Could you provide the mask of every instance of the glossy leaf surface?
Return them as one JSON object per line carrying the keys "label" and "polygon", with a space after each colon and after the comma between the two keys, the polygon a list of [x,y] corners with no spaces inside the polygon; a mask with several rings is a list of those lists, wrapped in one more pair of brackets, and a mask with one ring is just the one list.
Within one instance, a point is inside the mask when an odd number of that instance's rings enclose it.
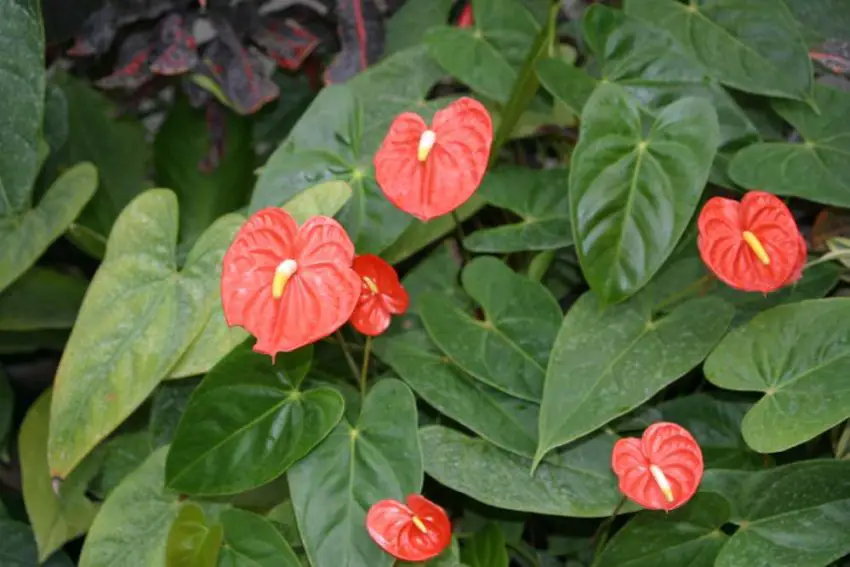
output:
{"label": "glossy leaf surface", "polygon": [[57,372],[51,410],[51,428],[48,452],[52,475],[64,477],[102,440],[138,407],[169,372],[203,328],[214,306],[220,301],[217,275],[224,252],[241,220],[238,215],[222,217],[196,243],[181,270],[177,269],[175,251],[178,227],[178,210],[174,193],[166,190],[150,190],[137,198],[122,213],[111,235],[106,256],[91,284]]}
{"label": "glossy leaf surface", "polygon": [[223,511],[219,519],[224,529],[224,545],[219,556],[218,567],[301,567],[299,560],[285,539],[270,521],[249,511],[234,508]]}
{"label": "glossy leaf surface", "polygon": [[486,384],[513,396],[532,401],[540,400],[547,361],[562,315],[557,302],[542,285],[514,272],[500,261],[491,257],[482,257],[471,262],[462,273],[463,285],[468,294],[481,305],[486,317],[484,321],[476,319],[436,294],[423,295],[419,302],[419,311],[430,337],[458,366]]}
{"label": "glossy leaf surface", "polygon": [[[505,167],[491,172],[485,177],[477,193],[489,204],[511,211],[521,217],[521,222],[478,230],[463,240],[464,247],[471,251],[481,253],[509,253],[530,250],[551,250],[572,245],[572,234],[569,217],[568,184],[568,170],[564,168],[533,170],[517,167]],[[522,187],[521,192],[516,189]]]}
{"label": "glossy leaf surface", "polygon": [[339,567],[339,559],[344,556],[348,567],[390,567],[394,559],[382,551],[370,538],[364,527],[367,509],[376,502],[388,498],[403,500],[407,494],[419,492],[423,480],[421,452],[416,430],[416,411],[414,396],[402,382],[385,378],[373,387],[366,398],[358,422],[353,426],[344,419],[318,447],[290,469],[288,476],[295,512],[307,555],[313,567]]}
{"label": "glossy leaf surface", "polygon": [[[621,498],[615,478],[610,467],[610,456],[616,437],[604,435],[592,438],[549,456],[538,467],[533,477],[529,475],[532,460],[505,451],[483,440],[470,437],[449,428],[435,425],[420,430],[426,473],[442,484],[490,506],[511,510],[548,515],[578,517],[604,517],[610,515]],[[628,504],[623,511],[634,508]]]}
{"label": "glossy leaf surface", "polygon": [[806,441],[850,417],[850,405],[838,393],[845,388],[845,371],[850,355],[850,318],[850,298],[831,298],[806,301],[774,308],[755,317],[746,325],[735,330],[720,342],[706,361],[705,374],[708,380],[720,387],[732,390],[764,392],[765,396],[747,413],[742,424],[742,433],[748,445],[759,452],[768,453],[783,451]]}
{"label": "glossy leaf surface", "polygon": [[329,433],[342,417],[343,399],[339,393],[329,388],[302,390],[300,386],[312,360],[312,348],[308,347],[289,353],[279,353],[274,364],[268,356],[254,352],[245,344],[235,349],[213,368],[193,394],[178,427],[166,465],[166,478],[169,487],[184,493],[205,495],[238,493],[263,485],[284,473],[291,465],[307,454]]}
{"label": "glossy leaf surface", "polygon": [[604,308],[593,292],[584,293],[568,312],[551,353],[543,396],[539,426],[540,442],[536,457],[540,458],[553,448],[572,442],[643,403],[658,391],[675,381],[702,361],[723,336],[731,321],[735,309],[717,298],[699,298],[680,304],[665,315],[658,312],[665,299],[657,296],[663,283],[663,279],[623,304]]}
{"label": "glossy leaf surface", "polygon": [[603,84],[597,88],[583,109],[580,139],[571,160],[570,179],[570,209],[576,247],[585,277],[604,303],[616,303],[634,294],[655,274],[672,252],[693,214],[703,190],[719,140],[716,112],[707,101],[691,97],[678,100],[666,107],[658,114],[647,135],[643,134],[640,110],[622,88],[612,84]]}
{"label": "glossy leaf surface", "polygon": [[209,525],[202,509],[194,503],[183,504],[168,533],[166,552],[166,566],[195,567],[215,567],[218,562],[219,552],[223,537],[223,530],[221,524]]}

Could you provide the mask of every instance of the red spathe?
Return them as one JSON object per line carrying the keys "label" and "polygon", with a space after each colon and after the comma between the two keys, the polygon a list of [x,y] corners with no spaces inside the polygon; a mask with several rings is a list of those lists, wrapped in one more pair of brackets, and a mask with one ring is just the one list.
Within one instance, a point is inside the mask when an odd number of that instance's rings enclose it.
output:
{"label": "red spathe", "polygon": [[445,510],[418,494],[412,494],[407,497],[407,506],[396,500],[382,500],[373,505],[367,513],[366,524],[370,536],[383,550],[400,560],[412,562],[426,561],[439,555],[451,542],[451,524]]}
{"label": "red spathe", "polygon": [[364,255],[355,257],[352,268],[360,276],[362,283],[358,302],[351,317],[350,322],[360,333],[371,336],[381,335],[389,326],[391,321],[391,315],[398,315],[404,313],[407,309],[409,302],[408,294],[401,284],[394,268],[380,257],[373,255]]}

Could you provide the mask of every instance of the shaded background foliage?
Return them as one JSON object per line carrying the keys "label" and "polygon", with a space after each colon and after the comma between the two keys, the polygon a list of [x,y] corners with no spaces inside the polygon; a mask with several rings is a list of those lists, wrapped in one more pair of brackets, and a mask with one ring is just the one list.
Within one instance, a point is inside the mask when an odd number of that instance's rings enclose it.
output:
{"label": "shaded background foliage", "polygon": [[[448,0],[257,2],[142,0],[0,0],[0,117],[0,434],[0,556],[11,565],[244,566],[249,565],[378,566],[394,563],[369,541],[361,522],[369,502],[421,491],[450,510],[456,541],[431,567],[841,565],[850,550],[849,428],[846,250],[850,247],[848,147],[850,7],[844,0],[699,0],[687,5],[670,0],[586,1],[473,0],[474,26],[453,25],[465,3]],[[337,215],[361,253],[375,253],[395,264],[411,297],[411,309],[374,343],[373,386],[362,400],[335,338],[280,358],[274,368],[251,352],[244,331],[225,327],[217,292],[220,257],[245,215],[266,206],[282,206],[301,221],[315,214]],[[491,110],[496,126],[494,165],[476,194],[452,216],[422,223],[395,209],[378,189],[370,163],[394,115],[409,109],[429,117],[462,93],[477,97]],[[785,197],[809,242],[810,253],[839,259],[809,267],[800,283],[767,296],[737,292],[710,278],[696,252],[692,214],[709,195],[735,196],[756,187]],[[702,446],[708,473],[691,503],[669,515],[621,507],[609,460],[613,442],[662,419],[688,427]],[[650,128],[668,122],[670,145],[654,154],[662,165],[612,197],[591,191],[601,174],[593,150],[615,132],[655,144]],[[631,211],[636,232],[617,214],[635,194],[656,199]],[[595,242],[587,218],[606,214],[611,227]],[[347,328],[344,335],[358,358],[365,344]]]}

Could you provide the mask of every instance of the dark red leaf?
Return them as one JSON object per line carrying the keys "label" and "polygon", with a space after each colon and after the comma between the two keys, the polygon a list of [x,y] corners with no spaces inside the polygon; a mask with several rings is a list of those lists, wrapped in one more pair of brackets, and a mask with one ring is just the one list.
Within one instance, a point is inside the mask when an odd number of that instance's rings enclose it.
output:
{"label": "dark red leaf", "polygon": [[154,73],[162,75],[175,75],[187,72],[198,63],[198,53],[195,39],[191,32],[191,22],[178,13],[172,13],[163,19],[158,28],[158,40],[151,58],[151,69]]}
{"label": "dark red leaf", "polygon": [[149,64],[150,49],[149,44],[149,34],[141,32],[128,36],[120,48],[116,68],[113,73],[97,81],[97,85],[106,89],[117,88],[136,89],[151,79],[152,75]]}
{"label": "dark red leaf", "polygon": [[209,134],[209,147],[206,156],[199,162],[198,166],[199,170],[205,173],[209,173],[215,170],[218,166],[225,150],[226,132],[227,121],[225,109],[216,101],[212,100],[207,105],[205,116]]}
{"label": "dark red leaf", "polygon": [[830,40],[820,45],[809,53],[810,58],[830,71],[837,74],[850,74],[850,42],[835,40]]}
{"label": "dark red leaf", "polygon": [[381,58],[384,52],[385,32],[382,14],[373,0],[337,0],[338,31],[342,48],[325,73],[325,83],[330,84],[343,83]]}
{"label": "dark red leaf", "polygon": [[309,56],[320,43],[319,38],[292,19],[281,20],[268,19],[262,25],[252,36],[253,40],[284,69],[293,70],[300,68],[305,59]]}
{"label": "dark red leaf", "polygon": [[67,51],[68,55],[79,57],[106,53],[112,44],[118,28],[118,14],[115,8],[111,3],[107,3],[103,8],[92,13],[85,21],[80,32],[75,39],[74,45]]}

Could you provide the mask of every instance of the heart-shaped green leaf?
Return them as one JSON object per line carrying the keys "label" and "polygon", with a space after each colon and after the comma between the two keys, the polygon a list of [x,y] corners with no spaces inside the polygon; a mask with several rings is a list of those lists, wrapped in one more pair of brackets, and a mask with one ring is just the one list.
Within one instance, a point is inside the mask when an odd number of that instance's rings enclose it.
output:
{"label": "heart-shaped green leaf", "polygon": [[733,88],[762,95],[811,101],[813,81],[811,64],[806,46],[797,30],[792,16],[782,0],[692,0],[688,5],[672,0],[626,0],[625,7],[626,13],[667,31],[687,50],[697,58],[719,81]]}
{"label": "heart-shaped green leaf", "polygon": [[249,335],[243,328],[237,326],[229,327],[225,319],[221,303],[217,302],[213,307],[202,330],[170,372],[168,378],[177,379],[205,374],[224,356],[237,346],[246,340]]}
{"label": "heart-shaped green leaf", "polygon": [[[420,434],[426,472],[442,484],[488,505],[509,510],[549,515],[577,517],[602,517],[610,515],[621,498],[610,464],[611,451],[617,438],[611,435],[596,436],[549,456],[540,464],[533,477],[529,475],[532,460],[500,449],[484,440],[471,437],[442,426],[435,425],[422,428]],[[633,508],[627,504],[622,513]]]}
{"label": "heart-shaped green leaf", "polygon": [[464,240],[464,247],[472,251],[482,253],[510,253],[529,250],[535,251],[561,248],[572,245],[572,234],[569,218],[568,183],[568,171],[565,167],[545,170],[533,170],[517,167],[505,167],[489,173],[484,179],[477,193],[489,204],[512,211],[522,218],[521,222],[476,231]]}
{"label": "heart-shaped green leaf", "polygon": [[750,449],[743,440],[741,433],[741,422],[747,411],[752,407],[752,403],[727,396],[700,394],[695,394],[670,400],[653,407],[644,407],[617,425],[616,430],[621,434],[633,433],[639,436],[645,428],[658,421],[674,422],[686,428],[694,437],[700,445],[707,468],[743,469],[756,469],[765,467],[764,457]]}
{"label": "heart-shaped green leaf", "polygon": [[223,539],[223,529],[220,523],[212,526],[208,525],[203,511],[200,506],[190,502],[183,504],[168,533],[166,549],[166,566],[195,567],[214,567],[218,564],[219,554]]}
{"label": "heart-shaped green leaf", "polygon": [[404,501],[407,495],[420,492],[423,479],[421,451],[416,429],[417,416],[415,400],[410,390],[398,380],[384,379],[376,384],[366,398],[357,424],[353,427],[344,419],[319,446],[290,469],[288,476],[296,517],[310,563],[314,567],[339,567],[342,557],[348,567],[390,567],[395,561],[371,540],[365,528],[365,517],[369,507],[380,500],[389,498]]}
{"label": "heart-shaped green leaf", "polygon": [[721,341],[706,361],[704,370],[707,379],[719,387],[733,390],[765,392],[765,396],[745,416],[742,426],[743,437],[749,446],[762,453],[779,452],[803,443],[850,417],[850,402],[835,393],[845,386],[847,365],[850,360],[850,298],[829,298],[779,306],[754,317],[748,324],[735,330]]}
{"label": "heart-shaped green leaf", "polygon": [[35,208],[0,217],[0,292],[30,268],[52,243],[59,238],[72,223],[95,192],[97,184],[97,171],[90,163],[81,163],[62,174],[53,184]]}
{"label": "heart-shaped green leaf", "polygon": [[234,508],[223,511],[220,517],[224,530],[224,538],[225,544],[221,551],[218,563],[219,567],[301,567],[301,564],[292,549],[273,524],[261,516],[247,511]]}
{"label": "heart-shaped green leaf", "polygon": [[850,540],[845,536],[850,514],[850,461],[812,460],[756,472],[747,472],[716,470],[707,472],[701,488],[702,492],[716,492],[724,496],[731,505],[732,513],[731,521],[738,525],[738,529],[721,550],[714,563],[714,567],[775,567],[826,566],[850,552]]}
{"label": "heart-shaped green leaf", "polygon": [[324,182],[309,188],[294,197],[282,206],[300,225],[304,223],[314,216],[324,216],[333,217],[341,210],[352,196],[352,189],[346,182],[337,180]]}
{"label": "heart-shaped green leaf", "polygon": [[686,565],[690,567],[715,567],[715,558],[729,538],[720,528],[730,519],[730,504],[717,494],[698,493],[688,504],[669,513],[661,511],[641,511],[609,541],[598,561],[598,567],[680,567]]}
{"label": "heart-shaped green leaf", "polygon": [[252,352],[250,345],[246,344],[235,349],[212,369],[198,388],[194,391],[176,432],[167,461],[166,476],[168,486],[183,493],[205,495],[236,494],[265,484],[284,473],[291,465],[309,453],[333,428],[341,419],[344,408],[343,396],[331,388],[301,389],[300,385],[312,361],[312,347],[278,355],[274,363],[268,356]]}
{"label": "heart-shaped green leaf", "polygon": [[408,0],[386,21],[386,34],[384,52],[385,56],[390,55],[410,47],[420,44],[426,31],[432,28],[447,22],[454,0]]}
{"label": "heart-shaped green leaf", "polygon": [[659,293],[669,278],[659,277],[656,282],[627,302],[604,308],[593,292],[584,293],[567,313],[549,359],[539,425],[540,442],[535,458],[536,462],[552,449],[571,442],[594,431],[611,420],[637,407],[700,363],[725,334],[735,310],[723,301],[712,297],[693,299],[679,305],[666,314],[660,314],[666,301]]}
{"label": "heart-shaped green leaf", "polygon": [[[253,184],[254,153],[252,145],[250,119],[219,109],[220,115],[215,118],[221,122],[222,139],[213,139],[205,110],[191,107],[186,97],[181,95],[176,100],[156,135],[153,148],[158,186],[171,188],[177,195],[180,206],[179,256],[184,256],[202,233],[220,216],[237,210],[247,203],[249,192]],[[225,149],[210,171],[205,171],[201,166],[217,143]]]}
{"label": "heart-shaped green leaf", "polygon": [[164,473],[167,448],[163,447],[154,452],[139,468],[124,479],[103,504],[85,540],[78,567],[111,567],[115,565],[124,565],[128,567],[166,567],[166,550],[169,531],[181,508],[180,495],[164,490]]}
{"label": "heart-shaped green leaf", "polygon": [[520,455],[531,457],[536,449],[539,405],[510,396],[484,384],[464,372],[439,352],[423,331],[410,331],[393,337],[379,338],[374,343],[375,352],[385,362],[424,400],[443,414],[458,422],[495,445]]}
{"label": "heart-shaped green leaf", "polygon": [[518,70],[531,48],[538,33],[540,26],[522,3],[511,0],[473,0],[474,29],[464,29],[444,26],[431,29],[424,36],[430,53],[443,69],[476,92],[502,103],[507,103],[518,75]]}
{"label": "heart-shaped green leaf", "polygon": [[[33,185],[41,165],[39,145],[41,140],[42,122],[45,103],[44,37],[41,19],[40,1],[34,0],[1,0],[0,5],[0,50],[4,55],[0,64],[0,76],[4,77],[0,85],[0,146],[3,150],[0,154],[0,219],[14,218],[30,209]],[[7,247],[5,239],[0,236],[0,249]],[[0,267],[0,274],[5,275],[5,267]]]}
{"label": "heart-shaped green leaf", "polygon": [[[101,457],[99,471],[97,475],[89,485],[88,490],[100,499],[105,500],[108,496],[127,476],[138,468],[150,455],[154,449],[152,442],[153,438],[148,431],[143,430],[114,436],[107,441],[94,452],[91,458],[97,455]],[[80,467],[73,472],[72,477],[77,476]]]}
{"label": "heart-shaped green leaf", "polygon": [[90,286],[57,372],[51,411],[51,427],[48,452],[52,475],[63,478],[101,441],[131,414],[167,375],[202,330],[219,298],[218,271],[225,250],[242,221],[239,215],[222,216],[196,243],[181,270],[177,267],[175,250],[178,228],[178,209],[175,193],[157,188],[140,195],[120,215],[111,234],[106,256]]}
{"label": "heart-shaped green leaf", "polygon": [[540,399],[549,353],[562,318],[562,313],[556,301],[543,285],[515,272],[494,257],[480,257],[468,264],[462,274],[463,285],[469,296],[482,306],[486,319],[480,321],[436,293],[422,295],[419,304],[419,312],[430,337],[459,367],[481,381],[508,394],[527,400],[535,401]]}
{"label": "heart-shaped green leaf", "polygon": [[55,490],[47,462],[47,446],[51,395],[48,389],[30,408],[21,426],[18,443],[24,501],[37,543],[39,560],[43,561],[68,542],[85,533],[94,519],[98,507],[85,496],[88,482],[95,472],[97,461],[91,466],[81,466],[64,482],[58,485],[58,495]]}
{"label": "heart-shaped green leaf", "polygon": [[87,288],[88,282],[80,276],[62,273],[52,269],[34,266],[0,294],[0,331],[31,331],[47,329],[70,329],[73,325]]}
{"label": "heart-shaped green leaf", "polygon": [[69,128],[67,141],[46,166],[61,169],[85,161],[90,161],[97,167],[99,179],[98,190],[69,232],[70,239],[85,252],[102,259],[111,228],[126,205],[144,190],[152,186],[146,177],[150,158],[150,145],[146,140],[146,131],[141,122],[129,117],[116,118],[119,109],[108,97],[87,83],[61,71],[54,76],[53,82],[61,88],[67,100]]}
{"label": "heart-shaped green leaf", "polygon": [[755,144],[741,150],[734,157],[730,165],[729,173],[736,183],[748,188],[765,190],[775,194],[794,196],[822,203],[846,207],[850,205],[850,166],[846,157],[850,151],[850,140],[847,135],[846,121],[850,113],[850,93],[825,85],[818,85],[815,90],[815,98],[820,114],[815,112],[805,104],[788,101],[776,101],[772,107],[801,134],[803,139],[802,143],[783,143],[775,142]]}
{"label": "heart-shaped green leaf", "polygon": [[604,303],[615,303],[629,297],[646,284],[671,254],[699,202],[720,137],[716,113],[707,101],[695,98],[680,99],[661,110],[645,136],[639,109],[622,88],[613,84],[600,84],[584,107],[579,142],[572,156],[569,182],[570,207],[575,243],[582,269],[591,287]]}

